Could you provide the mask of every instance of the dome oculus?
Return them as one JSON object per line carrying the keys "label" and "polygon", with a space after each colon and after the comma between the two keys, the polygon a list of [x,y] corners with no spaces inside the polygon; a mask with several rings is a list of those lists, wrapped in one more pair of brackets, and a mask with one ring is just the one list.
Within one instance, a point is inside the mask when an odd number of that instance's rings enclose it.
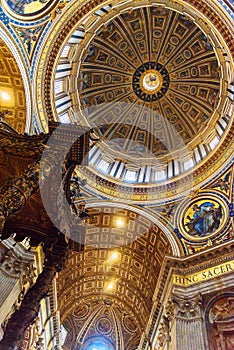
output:
{"label": "dome oculus", "polygon": [[152,93],[156,92],[161,88],[162,84],[162,78],[161,74],[157,71],[156,70],[152,70],[150,71],[145,73],[142,77],[141,84],[142,82],[142,88],[148,92],[148,93]]}
{"label": "dome oculus", "polygon": [[155,101],[163,97],[166,93],[168,89],[170,84],[170,80],[168,72],[166,68],[162,65],[158,63],[150,62],[146,62],[136,69],[135,73],[134,73],[132,82],[133,90],[137,97],[144,101],[148,102]]}

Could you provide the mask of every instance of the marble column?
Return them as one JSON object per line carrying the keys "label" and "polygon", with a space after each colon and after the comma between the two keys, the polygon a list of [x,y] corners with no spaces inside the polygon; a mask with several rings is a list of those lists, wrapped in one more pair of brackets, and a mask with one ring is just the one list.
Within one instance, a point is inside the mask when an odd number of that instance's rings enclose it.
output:
{"label": "marble column", "polygon": [[170,332],[171,340],[171,345],[170,349],[175,350],[179,349],[180,350],[207,350],[207,347],[205,331],[205,325],[203,316],[202,305],[202,298],[200,294],[194,296],[189,298],[187,297],[181,297],[177,295],[173,295],[174,311],[174,316],[171,320]]}

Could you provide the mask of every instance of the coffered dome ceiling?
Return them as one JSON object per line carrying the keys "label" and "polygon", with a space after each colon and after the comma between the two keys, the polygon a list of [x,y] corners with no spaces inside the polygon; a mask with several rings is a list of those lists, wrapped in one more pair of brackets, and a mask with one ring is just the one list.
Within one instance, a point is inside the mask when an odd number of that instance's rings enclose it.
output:
{"label": "coffered dome ceiling", "polygon": [[[232,109],[228,94],[230,79],[230,65],[224,60],[223,52],[216,49],[218,41],[211,31],[207,34],[191,16],[158,6],[122,9],[121,13],[114,11],[114,6],[108,4],[95,13],[95,21],[91,17],[83,21],[69,37],[60,54],[55,73],[53,105],[55,117],[61,122],[78,122],[92,128],[96,137],[100,139],[90,152],[90,168],[81,170],[81,176],[87,177],[94,181],[99,178],[103,185],[114,188],[118,183],[125,186],[134,182],[138,187],[142,184],[155,187],[159,184],[182,176],[194,167],[203,163],[219,143],[229,123]],[[226,83],[221,79],[226,77]]]}
{"label": "coffered dome ceiling", "polygon": [[[142,156],[152,154],[160,155],[169,152],[165,144],[164,150],[160,135],[169,140],[173,149],[177,146],[168,129],[168,125],[164,126],[158,116],[169,121],[186,144],[194,139],[201,128],[207,125],[218,103],[218,98],[220,90],[220,72],[218,62],[212,46],[205,35],[188,17],[169,10],[153,7],[133,10],[116,17],[98,31],[84,52],[77,70],[78,80],[78,98],[84,108],[89,108],[91,114],[87,120],[95,121],[91,106],[103,103],[122,101],[141,105],[152,109],[157,112],[151,116],[142,112],[140,107],[135,115],[129,111],[120,122],[139,127],[139,131],[131,136],[133,128],[129,127],[123,131],[120,124],[113,129],[108,127],[108,135],[113,132],[116,138],[121,137],[135,141],[145,148],[138,147]],[[118,115],[114,116],[108,113],[103,121],[110,123],[118,120]],[[147,131],[155,136],[155,141],[148,145]],[[132,142],[125,148],[127,153],[132,151]]]}

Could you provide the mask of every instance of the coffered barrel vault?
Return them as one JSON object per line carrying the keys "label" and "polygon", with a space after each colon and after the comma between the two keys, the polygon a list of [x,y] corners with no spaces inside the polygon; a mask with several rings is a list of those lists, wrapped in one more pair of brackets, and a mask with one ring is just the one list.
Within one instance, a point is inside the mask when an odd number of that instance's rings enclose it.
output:
{"label": "coffered barrel vault", "polygon": [[[116,349],[133,349],[139,341],[141,333],[149,317],[152,306],[155,288],[161,269],[161,263],[164,258],[165,254],[171,254],[171,247],[163,232],[149,220],[140,215],[130,211],[112,208],[89,209],[89,215],[95,215],[96,220],[92,227],[86,229],[86,246],[83,253],[71,253],[68,260],[67,267],[59,277],[58,294],[63,323],[70,333],[64,345],[65,349],[83,349],[86,343],[86,339],[105,336]],[[107,328],[99,326],[104,318],[111,326],[106,325]]]}
{"label": "coffered barrel vault", "polygon": [[0,40],[0,60],[1,64],[0,69],[0,110],[1,116],[3,120],[11,125],[17,132],[22,133],[24,132],[26,125],[26,100],[23,79],[20,70],[14,57],[9,48],[1,38]]}

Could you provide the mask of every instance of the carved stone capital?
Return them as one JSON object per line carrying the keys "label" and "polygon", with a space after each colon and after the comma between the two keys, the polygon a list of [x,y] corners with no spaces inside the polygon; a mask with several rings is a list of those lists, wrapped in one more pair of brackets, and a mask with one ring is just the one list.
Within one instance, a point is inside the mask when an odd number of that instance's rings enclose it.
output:
{"label": "carved stone capital", "polygon": [[10,249],[5,256],[4,260],[1,265],[0,270],[7,275],[14,278],[20,279],[21,281],[22,286],[25,286],[28,282],[31,286],[32,285],[35,277],[35,269],[33,266],[33,261],[26,261],[22,260],[22,258],[16,256],[14,250]]}
{"label": "carved stone capital", "polygon": [[179,296],[175,295],[173,295],[173,300],[175,308],[175,317],[178,318],[186,320],[192,320],[202,316],[201,309],[202,302],[202,298],[201,294],[198,294],[192,297],[187,297],[183,298]]}

